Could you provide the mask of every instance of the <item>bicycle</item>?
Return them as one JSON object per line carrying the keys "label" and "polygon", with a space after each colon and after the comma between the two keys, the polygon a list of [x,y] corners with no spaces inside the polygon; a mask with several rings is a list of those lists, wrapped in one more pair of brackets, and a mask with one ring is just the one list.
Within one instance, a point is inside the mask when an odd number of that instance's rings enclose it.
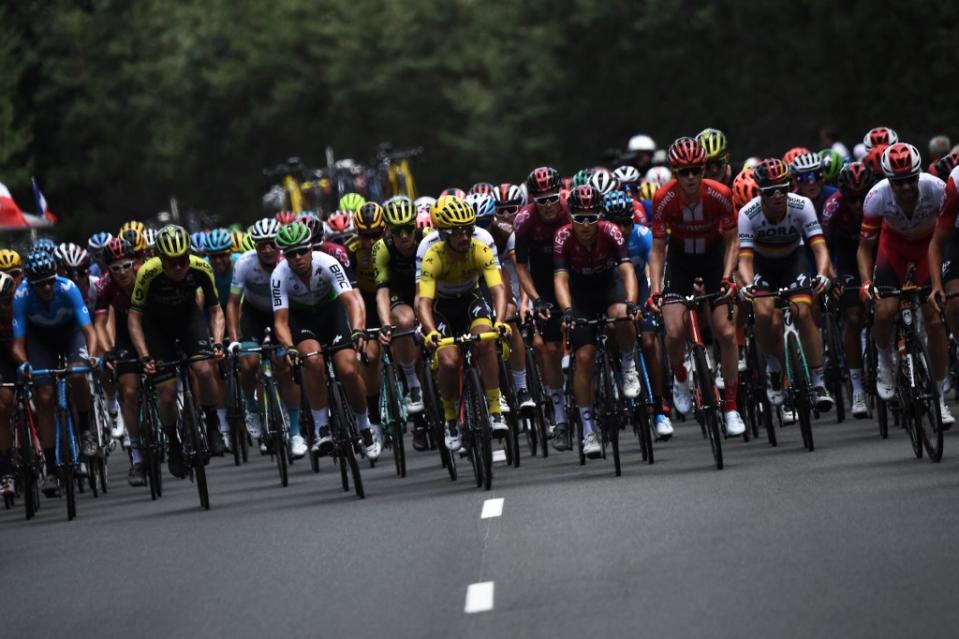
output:
{"label": "bicycle", "polygon": [[889,413],[888,403],[877,394],[876,390],[878,359],[878,352],[872,332],[872,328],[874,321],[874,309],[873,305],[867,305],[866,313],[865,330],[867,337],[864,358],[864,383],[867,402],[868,414],[870,418],[875,414],[877,420],[880,438],[888,439]]}
{"label": "bicycle", "polygon": [[[509,428],[507,435],[499,440],[505,453],[507,465],[519,467],[520,463],[519,444],[519,428],[520,410],[516,392],[512,380],[512,374],[507,364],[509,357],[509,346],[507,341],[501,339],[496,343],[499,384],[501,395],[509,408],[508,412],[503,415]],[[515,323],[515,317],[505,321]]]}
{"label": "bicycle", "polygon": [[239,358],[231,356],[225,368],[222,372],[226,380],[227,402],[227,419],[230,429],[230,440],[235,466],[248,462],[248,441],[245,424],[246,414],[242,393],[242,389],[239,379]]}
{"label": "bicycle", "polygon": [[[352,477],[354,491],[359,499],[366,498],[357,458],[363,449],[361,445],[354,414],[348,405],[342,384],[336,375],[332,356],[337,351],[354,347],[351,342],[337,345],[321,345],[319,350],[300,355],[297,360],[297,366],[307,359],[322,355],[328,391],[330,420],[330,431],[333,442],[332,456],[339,465],[343,490],[349,492],[350,484],[348,473]],[[308,329],[301,332],[309,339],[316,339]]]}
{"label": "bicycle", "polygon": [[33,383],[31,378],[49,376],[54,377],[56,392],[55,425],[55,461],[59,479],[65,490],[68,520],[73,520],[76,516],[76,491],[79,487],[82,491],[82,477],[80,477],[80,458],[79,443],[67,392],[67,377],[73,375],[82,375],[91,372],[92,368],[88,366],[68,366],[61,356],[60,367],[53,369],[34,369],[28,386]]}
{"label": "bicycle", "polygon": [[432,352],[427,349],[425,344],[421,340],[420,344],[425,369],[422,378],[422,390],[424,405],[424,410],[418,415],[414,417],[414,422],[420,420],[419,426],[425,428],[433,446],[438,450],[442,467],[446,469],[452,481],[456,481],[458,477],[455,455],[445,446],[445,438],[443,413],[434,376],[438,363]]}
{"label": "bicycle", "polygon": [[901,288],[891,287],[874,287],[879,298],[899,297],[900,304],[895,343],[898,353],[896,384],[897,403],[902,422],[909,435],[915,458],[922,458],[923,448],[931,461],[940,462],[943,453],[944,431],[940,409],[940,401],[938,387],[932,371],[923,333],[922,306],[932,287],[906,283]]}
{"label": "bicycle", "polygon": [[[640,378],[641,386],[640,394],[636,399],[626,398],[627,407],[633,416],[632,423],[634,432],[640,445],[642,459],[649,464],[654,464],[653,441],[659,438],[654,431],[655,427],[655,418],[658,409],[652,389],[647,361],[641,347],[637,343],[634,356]],[[657,332],[659,328],[658,315],[653,314],[652,322]],[[637,324],[637,333],[642,334],[641,319]],[[667,440],[672,436],[664,436],[663,441]]]}
{"label": "bicycle", "polygon": [[782,311],[784,332],[784,349],[786,364],[786,375],[785,402],[797,411],[803,445],[811,453],[814,449],[814,442],[811,427],[812,414],[815,400],[807,359],[803,350],[799,332],[792,316],[792,303],[788,297],[804,293],[815,294],[813,288],[807,286],[794,288],[785,287],[772,292],[758,292],[753,295],[754,299],[768,297],[775,298],[776,308]]}
{"label": "bicycle", "polygon": [[[628,420],[627,407],[621,385],[621,373],[616,370],[615,358],[610,357],[608,351],[608,337],[606,329],[608,325],[623,321],[633,321],[631,317],[612,318],[603,314],[593,319],[577,319],[573,322],[578,326],[598,327],[596,349],[596,357],[593,371],[595,395],[593,404],[602,447],[602,458],[605,459],[607,445],[611,447],[615,476],[621,476],[621,463],[619,441],[619,432],[625,425]],[[580,465],[585,465],[584,436],[582,420],[573,390],[573,382],[575,378],[576,360],[571,343],[572,330],[567,330],[565,339],[567,348],[571,354],[569,365],[566,370],[565,391],[567,406],[567,413],[575,423]],[[572,437],[573,428],[568,430]]]}
{"label": "bicycle", "polygon": [[[390,347],[382,348],[383,355],[379,398],[379,406],[384,435],[384,446],[393,450],[393,454],[397,475],[406,478],[406,462],[404,438],[408,414],[404,400],[404,388],[397,374]],[[368,329],[363,332],[368,340],[378,339],[381,329]],[[415,330],[392,333],[392,339],[412,336]],[[396,326],[384,326],[386,330],[394,331]]]}
{"label": "bicycle", "polygon": [[755,335],[755,317],[752,305],[747,303],[745,313],[745,344],[746,370],[740,371],[739,386],[741,406],[745,407],[748,426],[756,439],[759,435],[760,423],[766,433],[769,444],[773,447],[777,447],[776,429],[772,419],[774,408],[768,398],[765,359],[760,351]]}
{"label": "bicycle", "polygon": [[838,304],[832,296],[826,295],[821,297],[821,307],[824,359],[825,363],[824,372],[824,380],[827,388],[835,401],[837,423],[842,423],[845,418],[845,408],[844,399],[845,381],[844,372],[846,368],[845,356],[840,319],[840,309]]}
{"label": "bicycle", "polygon": [[377,154],[376,163],[379,168],[378,172],[380,185],[388,185],[388,196],[404,195],[412,201],[416,199],[416,190],[410,165],[410,159],[419,156],[423,151],[422,147],[394,151],[389,143],[382,143]]}
{"label": "bicycle", "polygon": [[539,448],[544,458],[548,457],[549,451],[548,440],[550,436],[548,424],[552,423],[552,400],[546,391],[536,357],[535,350],[532,345],[536,330],[536,321],[532,313],[527,313],[521,327],[524,333],[524,346],[526,362],[527,386],[531,398],[535,404],[535,408],[520,415],[520,423],[530,449],[530,455],[535,457]]}
{"label": "bicycle", "polygon": [[442,338],[437,345],[436,352],[441,348],[455,346],[460,349],[463,360],[459,375],[459,407],[458,411],[464,432],[463,442],[471,462],[477,487],[490,491],[492,483],[492,436],[490,422],[490,416],[486,402],[484,387],[478,372],[472,361],[472,345],[481,341],[491,341],[500,339],[499,333],[490,331],[478,335],[468,334],[455,337]]}
{"label": "bicycle", "polygon": [[91,397],[91,409],[90,413],[91,427],[96,437],[97,453],[93,456],[87,458],[88,474],[88,480],[94,497],[98,497],[98,492],[107,493],[108,489],[108,472],[107,457],[116,445],[110,434],[112,420],[108,411],[105,395],[100,378],[96,375],[88,374],[87,378]]}
{"label": "bicycle", "polygon": [[[716,292],[707,294],[692,294],[684,296],[679,294],[663,294],[661,305],[682,304],[685,308],[683,318],[687,336],[687,349],[691,353],[692,377],[695,382],[693,397],[696,418],[708,439],[717,469],[721,470],[724,466],[722,443],[720,437],[720,399],[713,372],[708,363],[708,358],[700,327],[699,312],[700,304],[721,298],[723,293]],[[732,321],[733,313],[733,300],[727,300],[727,318]]]}
{"label": "bicycle", "polygon": [[[26,521],[32,519],[40,506],[40,479],[43,474],[44,461],[42,448],[39,439],[35,417],[31,407],[29,390],[23,382],[0,384],[0,386],[14,389],[14,409],[12,423],[13,429],[13,463],[17,473],[17,494],[23,495]],[[5,498],[5,507],[8,509],[14,506],[14,498]]]}

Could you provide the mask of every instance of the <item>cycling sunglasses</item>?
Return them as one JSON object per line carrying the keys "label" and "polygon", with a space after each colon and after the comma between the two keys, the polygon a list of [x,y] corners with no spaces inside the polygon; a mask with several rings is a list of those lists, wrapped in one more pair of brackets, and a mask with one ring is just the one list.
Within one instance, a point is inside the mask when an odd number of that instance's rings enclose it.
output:
{"label": "cycling sunglasses", "polygon": [[700,166],[692,166],[690,167],[686,167],[676,170],[676,174],[682,177],[693,177],[702,175],[704,168]]}
{"label": "cycling sunglasses", "polygon": [[296,258],[312,252],[312,247],[310,246],[288,249],[283,252],[287,258]]}
{"label": "cycling sunglasses", "polygon": [[273,251],[277,250],[277,246],[273,240],[265,240],[267,241],[262,241],[255,244],[255,248],[258,250],[273,250]]}
{"label": "cycling sunglasses", "polygon": [[598,222],[600,218],[600,214],[575,214],[571,216],[572,218],[572,222],[577,224],[584,225],[590,225],[594,224]]}
{"label": "cycling sunglasses", "polygon": [[548,195],[538,196],[533,199],[536,204],[545,205],[552,204],[557,202],[561,199],[559,194],[552,194]]}
{"label": "cycling sunglasses", "polygon": [[231,256],[231,252],[227,251],[227,252],[212,253],[207,255],[211,259],[229,259]]}
{"label": "cycling sunglasses", "polygon": [[713,160],[706,163],[706,169],[714,172],[718,171],[724,168],[725,162],[721,160]]}
{"label": "cycling sunglasses", "polygon": [[444,229],[440,230],[440,237],[444,240],[451,237],[459,235],[467,237],[471,237],[474,232],[474,226],[471,225],[452,228],[454,229]]}
{"label": "cycling sunglasses", "polygon": [[800,184],[812,184],[821,181],[824,175],[820,172],[809,172],[807,173],[801,173],[796,176],[796,181]]}
{"label": "cycling sunglasses", "polygon": [[189,256],[184,254],[183,256],[172,258],[164,256],[160,259],[164,264],[171,267],[176,267],[183,268],[189,265]]}
{"label": "cycling sunglasses", "polygon": [[899,186],[916,184],[919,180],[919,175],[912,176],[903,178],[888,178],[891,185]]}
{"label": "cycling sunglasses", "polygon": [[781,184],[760,189],[760,194],[764,197],[773,197],[777,195],[785,195],[789,192],[790,188],[788,184]]}
{"label": "cycling sunglasses", "polygon": [[514,215],[518,212],[520,207],[517,205],[504,205],[502,206],[497,206],[495,212],[496,216],[510,216]]}
{"label": "cycling sunglasses", "polygon": [[391,226],[389,230],[392,235],[399,236],[411,236],[415,235],[416,229],[415,225],[401,225],[399,226]]}
{"label": "cycling sunglasses", "polygon": [[109,270],[113,273],[118,273],[127,271],[133,268],[134,263],[133,259],[121,262],[115,263],[109,265]]}

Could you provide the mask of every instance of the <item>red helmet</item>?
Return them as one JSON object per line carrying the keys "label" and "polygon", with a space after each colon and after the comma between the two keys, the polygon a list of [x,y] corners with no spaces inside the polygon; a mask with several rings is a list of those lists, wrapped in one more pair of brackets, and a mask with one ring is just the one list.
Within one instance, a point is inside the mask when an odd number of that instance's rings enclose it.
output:
{"label": "red helmet", "polygon": [[135,249],[133,244],[123,237],[115,237],[104,246],[103,259],[108,264],[117,261],[128,259],[133,259],[135,254]]}
{"label": "red helmet", "polygon": [[875,183],[875,174],[869,166],[863,162],[852,162],[842,168],[838,177],[838,184],[841,191],[844,195],[853,194],[858,194],[866,192]]}
{"label": "red helmet", "polygon": [[784,155],[782,159],[787,165],[791,165],[795,159],[802,155],[807,154],[812,154],[813,152],[809,149],[805,147],[793,147],[787,151]]}
{"label": "red helmet", "polygon": [[884,150],[881,159],[881,166],[883,174],[887,177],[892,179],[913,177],[919,174],[921,170],[921,158],[920,153],[916,147],[906,143],[895,143]]}
{"label": "red helmet", "polygon": [[947,180],[952,171],[959,163],[959,152],[953,152],[937,160],[932,166],[930,172],[943,180]]}
{"label": "red helmet", "polygon": [[882,175],[881,158],[883,153],[888,146],[885,144],[879,144],[869,149],[862,161],[877,175]]}
{"label": "red helmet", "polygon": [[297,214],[291,211],[281,211],[275,214],[275,218],[280,225],[284,226],[293,222],[297,220]]}
{"label": "red helmet", "polygon": [[763,188],[790,182],[790,171],[788,166],[784,161],[777,158],[770,158],[762,161],[754,167],[754,178],[759,188]]}
{"label": "red helmet", "polygon": [[442,191],[439,196],[440,198],[444,196],[452,196],[456,197],[460,199],[465,199],[467,194],[461,189],[455,187],[451,187]]}
{"label": "red helmet", "polygon": [[734,205],[737,209],[741,208],[753,198],[758,195],[758,186],[755,179],[753,169],[748,168],[743,170],[737,175],[733,181],[732,188],[733,201]]}
{"label": "red helmet", "polygon": [[492,194],[494,189],[494,185],[488,182],[478,182],[470,187],[468,194]]}
{"label": "red helmet", "polygon": [[699,142],[693,138],[689,137],[680,137],[673,142],[670,146],[667,154],[669,163],[672,167],[693,166],[704,166],[707,159],[707,154],[705,150]]}
{"label": "red helmet", "polygon": [[893,129],[886,127],[875,127],[866,133],[863,139],[863,143],[867,151],[878,145],[891,145],[898,142],[898,135]]}
{"label": "red helmet", "polygon": [[602,196],[599,191],[590,185],[581,185],[574,188],[570,193],[567,199],[567,203],[571,212],[574,214],[578,211],[599,211],[602,207]]}
{"label": "red helmet", "polygon": [[558,191],[561,183],[560,175],[556,169],[547,166],[543,166],[535,169],[530,173],[527,179],[527,187],[529,196],[534,196]]}
{"label": "red helmet", "polygon": [[326,222],[326,223],[333,232],[341,234],[353,231],[352,216],[348,211],[337,211],[330,216]]}

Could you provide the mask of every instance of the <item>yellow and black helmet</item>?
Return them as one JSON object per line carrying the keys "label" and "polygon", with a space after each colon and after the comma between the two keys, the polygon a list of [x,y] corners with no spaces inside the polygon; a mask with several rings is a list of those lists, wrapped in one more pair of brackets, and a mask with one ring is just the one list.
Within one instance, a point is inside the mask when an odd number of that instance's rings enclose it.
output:
{"label": "yellow and black helmet", "polygon": [[384,211],[385,223],[391,226],[402,226],[414,224],[415,219],[415,212],[411,201],[407,198],[393,198],[387,202]]}
{"label": "yellow and black helmet", "polygon": [[0,271],[4,271],[16,268],[21,268],[23,263],[21,255],[16,251],[9,249],[0,249]]}
{"label": "yellow and black helmet", "polygon": [[181,226],[171,224],[161,228],[157,235],[156,242],[156,247],[159,255],[170,258],[179,257],[188,254],[191,245],[189,233]]}
{"label": "yellow and black helmet", "polygon": [[117,236],[123,236],[125,232],[131,230],[135,230],[142,235],[145,233],[146,228],[143,222],[136,220],[132,220],[123,224],[120,228]]}
{"label": "yellow and black helmet", "polygon": [[354,226],[358,233],[373,233],[381,230],[385,228],[384,215],[384,210],[380,204],[373,202],[368,202],[363,204],[354,212],[353,216]]}
{"label": "yellow and black helmet", "polygon": [[462,199],[454,196],[448,196],[439,200],[431,213],[434,222],[434,226],[439,229],[449,229],[473,225],[476,219],[475,213],[472,207]]}

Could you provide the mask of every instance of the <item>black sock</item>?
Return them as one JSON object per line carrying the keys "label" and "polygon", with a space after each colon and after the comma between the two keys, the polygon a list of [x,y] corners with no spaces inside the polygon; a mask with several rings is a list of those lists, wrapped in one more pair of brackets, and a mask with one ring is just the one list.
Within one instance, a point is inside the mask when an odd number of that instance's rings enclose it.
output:
{"label": "black sock", "polygon": [[78,423],[78,428],[81,433],[89,432],[90,428],[90,413],[87,411],[77,411]]}
{"label": "black sock", "polygon": [[46,463],[47,474],[54,474],[57,472],[56,457],[54,448],[44,448],[43,451]]}
{"label": "black sock", "polygon": [[654,415],[660,415],[664,413],[663,408],[663,403],[661,395],[654,395],[653,398],[654,411]]}
{"label": "black sock", "polygon": [[373,423],[380,424],[380,418],[379,393],[371,396],[367,396],[368,412],[370,420]]}

